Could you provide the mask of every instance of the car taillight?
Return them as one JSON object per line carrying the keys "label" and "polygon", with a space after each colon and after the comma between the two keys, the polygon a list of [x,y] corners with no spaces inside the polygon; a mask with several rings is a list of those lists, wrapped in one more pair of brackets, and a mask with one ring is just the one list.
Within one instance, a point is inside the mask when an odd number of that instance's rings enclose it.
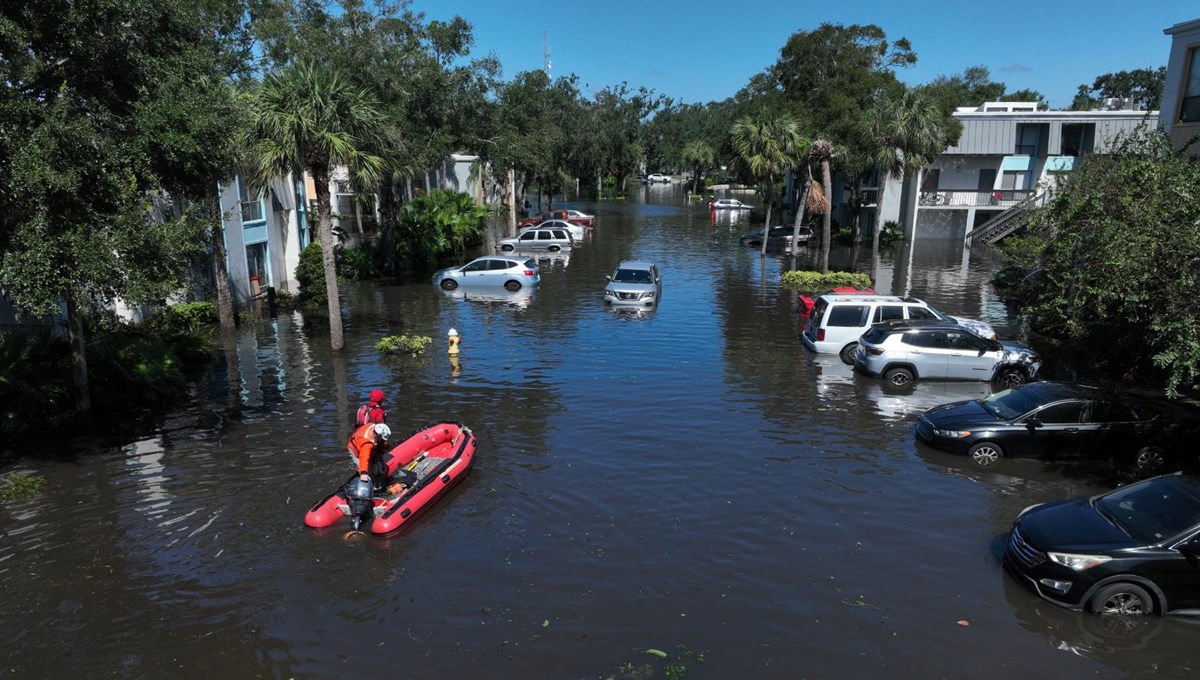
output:
{"label": "car taillight", "polygon": [[819,342],[825,340],[825,328],[817,328],[817,341]]}
{"label": "car taillight", "polygon": [[882,347],[876,347],[862,346],[870,354],[876,356],[882,355],[884,351]]}
{"label": "car taillight", "polygon": [[523,271],[524,276],[533,276],[535,272],[532,270],[528,270],[528,269]]}

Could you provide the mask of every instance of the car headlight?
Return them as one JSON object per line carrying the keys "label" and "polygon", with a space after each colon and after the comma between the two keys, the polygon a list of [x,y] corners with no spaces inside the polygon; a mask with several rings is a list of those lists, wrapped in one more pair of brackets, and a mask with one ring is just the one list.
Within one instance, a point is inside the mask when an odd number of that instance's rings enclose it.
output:
{"label": "car headlight", "polygon": [[951,430],[945,430],[935,429],[934,432],[937,436],[948,438],[965,438],[971,435],[971,431]]}
{"label": "car headlight", "polygon": [[656,297],[656,293],[652,291],[650,292],[646,292],[642,294],[642,297],[647,298],[652,298]]}
{"label": "car headlight", "polygon": [[1046,554],[1050,560],[1060,565],[1065,566],[1074,571],[1082,571],[1110,561],[1112,557],[1097,555],[1075,554],[1050,552]]}

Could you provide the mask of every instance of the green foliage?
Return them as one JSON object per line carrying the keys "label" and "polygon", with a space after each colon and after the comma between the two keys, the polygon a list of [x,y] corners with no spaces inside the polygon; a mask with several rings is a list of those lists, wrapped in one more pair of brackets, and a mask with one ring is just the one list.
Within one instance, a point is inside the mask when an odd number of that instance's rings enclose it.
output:
{"label": "green foliage", "polygon": [[384,336],[376,345],[376,349],[386,355],[406,354],[416,356],[422,354],[432,342],[432,338],[425,336],[405,335],[396,336]]}
{"label": "green foliage", "polygon": [[869,289],[872,284],[870,276],[864,273],[854,272],[841,272],[833,271],[825,273],[814,271],[795,270],[785,272],[781,277],[781,286],[806,292],[816,292],[828,290],[837,287],[849,286],[861,289]]}
{"label": "green foliage", "polygon": [[193,331],[198,331],[216,324],[218,320],[215,305],[207,301],[195,301],[169,307],[160,315],[167,318],[170,325],[184,328]]}
{"label": "green foliage", "polygon": [[1030,313],[1034,330],[1069,343],[1079,367],[1114,375],[1130,375],[1162,384],[1169,394],[1200,386],[1200,307],[1196,303],[1200,278],[1200,166],[1172,147],[1164,132],[1145,132],[1118,141],[1110,153],[1089,155],[1044,208],[1037,211],[1027,233],[1041,244],[1023,248],[1041,252],[1042,275],[1031,282]]}
{"label": "green foliage", "polygon": [[321,246],[318,241],[314,241],[301,252],[295,274],[299,289],[297,297],[301,305],[318,305],[325,304],[327,300],[327,292],[325,283],[323,259]]}
{"label": "green foliage", "polygon": [[338,250],[338,272],[340,277],[356,281],[362,281],[377,278],[381,275],[381,269],[375,248],[368,243],[351,248],[342,248]]}
{"label": "green foliage", "polygon": [[166,343],[136,328],[123,327],[114,331],[95,335],[88,343],[93,401],[97,410],[126,412],[132,409],[156,409],[166,405],[185,392],[187,385],[184,363]]}
{"label": "green foliage", "polygon": [[463,251],[465,247],[481,240],[485,228],[486,210],[476,204],[468,194],[441,189],[437,189],[412,199],[402,210],[397,232],[397,246],[400,257],[412,266],[433,266],[442,256]]}
{"label": "green foliage", "polygon": [[1071,110],[1094,110],[1099,108],[1104,98],[1129,98],[1142,110],[1147,111],[1159,109],[1165,83],[1166,67],[1162,66],[1155,69],[1145,68],[1099,75],[1090,86],[1080,85],[1076,96],[1071,106]]}
{"label": "green foliage", "polygon": [[891,246],[904,240],[904,232],[903,227],[898,221],[886,221],[879,235],[879,243],[881,247]]}
{"label": "green foliage", "polygon": [[44,478],[33,474],[20,472],[7,474],[0,482],[0,501],[12,501],[27,498],[38,493],[46,487],[47,483]]}
{"label": "green foliage", "polygon": [[72,380],[68,346],[65,337],[52,334],[48,328],[30,332],[10,331],[0,335],[0,437],[14,435],[71,410],[71,390]]}
{"label": "green foliage", "polygon": [[929,83],[915,89],[936,101],[945,113],[950,114],[958,107],[977,107],[989,101],[1035,101],[1042,110],[1050,108],[1043,94],[1030,90],[1018,90],[1007,94],[1007,86],[1003,83],[990,80],[990,70],[985,66],[973,66],[965,69],[962,75],[946,76],[942,74]]}

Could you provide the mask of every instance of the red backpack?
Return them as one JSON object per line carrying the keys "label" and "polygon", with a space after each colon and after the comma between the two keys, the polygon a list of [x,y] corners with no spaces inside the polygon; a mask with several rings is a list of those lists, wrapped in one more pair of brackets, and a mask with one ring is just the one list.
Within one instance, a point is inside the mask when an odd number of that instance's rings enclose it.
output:
{"label": "red backpack", "polygon": [[371,417],[372,406],[369,404],[365,404],[359,408],[356,415],[355,424],[357,426],[361,426],[374,421],[370,421]]}

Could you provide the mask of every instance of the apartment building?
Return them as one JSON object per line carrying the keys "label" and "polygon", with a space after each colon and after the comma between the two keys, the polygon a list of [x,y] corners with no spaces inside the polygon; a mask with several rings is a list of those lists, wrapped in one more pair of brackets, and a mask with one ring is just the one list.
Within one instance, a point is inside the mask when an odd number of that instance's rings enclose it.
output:
{"label": "apartment building", "polygon": [[[1177,24],[1164,30],[1172,39],[1161,106],[1161,125],[1178,148],[1200,135],[1200,18]],[[1200,158],[1200,142],[1190,147],[1190,154]]]}

